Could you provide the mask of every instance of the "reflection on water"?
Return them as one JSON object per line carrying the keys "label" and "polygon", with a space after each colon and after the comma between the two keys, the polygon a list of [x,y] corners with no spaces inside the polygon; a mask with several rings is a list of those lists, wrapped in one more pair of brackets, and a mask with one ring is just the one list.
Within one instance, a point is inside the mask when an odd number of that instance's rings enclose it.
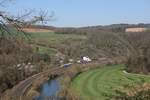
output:
{"label": "reflection on water", "polygon": [[54,80],[50,80],[44,83],[41,88],[40,90],[40,94],[41,93],[39,97],[36,98],[36,100],[49,100],[56,97],[59,91],[60,85],[58,79],[52,79]]}

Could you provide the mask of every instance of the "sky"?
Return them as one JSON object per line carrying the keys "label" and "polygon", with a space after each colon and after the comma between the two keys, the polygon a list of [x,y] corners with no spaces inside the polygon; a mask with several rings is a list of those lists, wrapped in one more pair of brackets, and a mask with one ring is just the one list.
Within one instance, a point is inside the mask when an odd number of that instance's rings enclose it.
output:
{"label": "sky", "polygon": [[138,23],[150,23],[150,0],[16,0],[11,3],[6,5],[3,9],[4,9],[11,13],[11,14],[15,14],[19,12],[22,12],[29,9],[34,9],[39,10],[41,9],[49,12],[50,15],[51,13],[52,12],[56,13],[54,15],[55,20],[49,22],[48,25],[56,26],[61,27],[79,27],[84,26],[101,25],[105,25],[123,23],[135,24]]}

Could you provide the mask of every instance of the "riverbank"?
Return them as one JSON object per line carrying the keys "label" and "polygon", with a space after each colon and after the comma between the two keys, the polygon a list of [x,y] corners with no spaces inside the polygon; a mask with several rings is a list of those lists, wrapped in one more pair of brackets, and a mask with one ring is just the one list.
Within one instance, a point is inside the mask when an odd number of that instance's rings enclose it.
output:
{"label": "riverbank", "polygon": [[[77,64],[70,66],[72,67],[64,68],[56,68],[58,69],[54,71],[55,73],[52,73],[53,71],[51,72],[44,73],[44,74],[39,76],[38,78],[34,79],[34,80],[31,85],[28,89],[24,95],[23,99],[26,100],[31,100],[35,97],[40,95],[39,91],[38,91],[42,84],[50,79],[51,79],[52,75],[57,75],[58,73],[62,73],[58,76],[70,76],[66,79],[64,77],[64,80],[70,80],[71,81],[66,81],[66,83],[70,83],[73,78],[78,74],[85,71],[92,69],[98,68],[103,66],[108,64],[106,63],[101,63],[96,62],[92,63],[82,64]],[[61,89],[60,94],[59,92],[60,95],[58,95],[62,98],[66,97],[64,96],[68,97],[65,95],[68,95],[65,89],[65,88],[62,87]],[[68,85],[66,84],[64,84],[64,87],[68,87]],[[63,91],[65,92],[61,92],[61,91]]]}
{"label": "riverbank", "polygon": [[99,64],[101,63],[88,63],[90,64],[86,64],[75,66],[77,67],[72,67],[62,76],[60,80],[61,84],[61,88],[59,92],[59,96],[61,99],[68,100],[80,100],[80,94],[72,89],[70,87],[72,82],[75,77],[82,73],[89,71],[89,70],[101,68],[107,65],[107,63],[103,64],[105,63],[101,64],[103,63]]}

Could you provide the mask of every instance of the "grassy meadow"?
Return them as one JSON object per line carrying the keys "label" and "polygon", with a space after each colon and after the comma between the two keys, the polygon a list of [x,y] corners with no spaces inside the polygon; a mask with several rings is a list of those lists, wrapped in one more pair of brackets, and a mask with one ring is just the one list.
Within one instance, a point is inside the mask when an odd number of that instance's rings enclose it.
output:
{"label": "grassy meadow", "polygon": [[69,41],[70,39],[70,42],[75,41],[79,41],[87,38],[86,37],[85,35],[68,34],[58,34],[54,32],[46,32],[40,33],[42,32],[38,32],[36,33],[30,33],[32,38],[37,42],[40,42],[53,45],[59,43],[61,43],[68,40]]}
{"label": "grassy meadow", "polygon": [[72,43],[77,41],[78,42],[79,42],[86,39],[86,36],[84,35],[68,34],[59,34],[52,32],[33,32],[31,33],[30,34],[30,35],[32,39],[34,47],[37,48],[37,46],[39,50],[37,51],[40,53],[53,54],[57,53],[57,50],[56,50],[58,46],[67,42],[68,42]]}
{"label": "grassy meadow", "polygon": [[72,82],[71,85],[71,89],[75,90],[81,96],[81,100],[111,100],[111,96],[113,95],[117,95],[115,93],[115,90],[120,89],[122,89],[122,86],[129,85],[129,86],[133,86],[137,84],[140,84],[146,82],[150,83],[150,76],[145,75],[133,74],[123,72],[124,70],[124,66],[122,65],[116,65],[111,66],[107,66],[103,68],[96,69],[87,71],[87,72],[82,73],[76,77],[75,78]]}

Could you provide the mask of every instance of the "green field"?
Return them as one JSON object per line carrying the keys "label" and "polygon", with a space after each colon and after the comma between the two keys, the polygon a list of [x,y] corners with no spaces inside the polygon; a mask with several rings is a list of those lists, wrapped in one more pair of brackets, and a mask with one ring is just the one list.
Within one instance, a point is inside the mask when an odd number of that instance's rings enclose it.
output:
{"label": "green field", "polygon": [[37,53],[38,52],[40,54],[45,54],[52,55],[57,53],[57,50],[56,49],[43,46],[38,45],[34,45],[34,47],[35,51],[37,47],[38,49]]}
{"label": "green field", "polygon": [[134,85],[139,84],[145,82],[150,82],[150,76],[146,75],[133,74],[125,73],[123,72],[124,66],[122,65],[118,65],[116,66],[109,66],[102,68],[91,70],[83,73],[77,76],[72,82],[71,88],[81,96],[82,100],[110,100],[112,99],[107,97],[110,97],[108,96],[115,95],[115,90],[120,88],[121,86],[126,85]]}
{"label": "green field", "polygon": [[[76,42],[80,42],[86,39],[86,36],[84,35],[68,34],[59,34],[51,32],[46,32],[40,33],[42,32],[38,32],[34,33],[29,33],[31,36],[33,42],[34,42],[33,44],[36,49],[38,46],[39,50],[38,52],[40,53],[53,54],[57,53],[57,52],[56,48],[58,47],[62,44],[67,43],[65,42],[71,43]],[[54,46],[55,48],[53,48]]]}
{"label": "green field", "polygon": [[60,45],[65,43],[67,42],[71,43],[75,42],[79,42],[86,39],[86,36],[84,35],[68,34],[59,34],[52,32],[35,32],[31,33],[28,33],[32,36],[31,37],[33,44],[34,49],[35,47],[35,51],[37,47],[38,48],[38,52],[41,54],[44,54],[53,55],[57,53],[57,49]]}
{"label": "green field", "polygon": [[59,34],[51,32],[42,32],[44,33],[39,32],[37,33],[30,33],[32,38],[33,39],[37,42],[40,42],[53,45],[56,44],[61,43],[67,40],[68,41],[80,41],[86,39],[86,36],[84,35],[68,34]]}

